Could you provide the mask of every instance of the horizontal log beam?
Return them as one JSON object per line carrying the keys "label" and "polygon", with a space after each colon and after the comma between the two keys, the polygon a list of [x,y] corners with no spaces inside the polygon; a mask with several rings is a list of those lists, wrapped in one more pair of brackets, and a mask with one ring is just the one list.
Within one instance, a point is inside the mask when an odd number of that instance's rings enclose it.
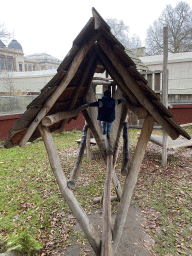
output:
{"label": "horizontal log beam", "polygon": [[115,82],[111,81],[113,82],[108,82],[100,80],[95,80],[91,82],[93,83],[92,84],[95,86],[98,85],[111,86],[115,85]]}
{"label": "horizontal log beam", "polygon": [[[103,197],[96,197],[93,199],[93,203],[95,203],[93,204],[102,203]],[[120,198],[117,196],[111,196],[111,202],[114,201],[120,201]]]}
{"label": "horizontal log beam", "polygon": [[42,125],[45,126],[50,126],[64,119],[71,118],[76,116],[81,112],[90,106],[88,105],[90,104],[85,104],[83,105],[77,109],[70,111],[59,112],[45,117],[42,120]]}
{"label": "horizontal log beam", "polygon": [[93,81],[98,80],[109,82],[112,82],[114,80],[110,78],[94,77],[93,77],[92,81],[93,79]]}

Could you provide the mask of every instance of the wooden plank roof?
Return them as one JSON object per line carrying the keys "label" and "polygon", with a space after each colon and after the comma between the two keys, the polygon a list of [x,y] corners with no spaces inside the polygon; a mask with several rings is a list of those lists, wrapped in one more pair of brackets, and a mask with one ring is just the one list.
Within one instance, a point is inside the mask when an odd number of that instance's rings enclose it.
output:
{"label": "wooden plank roof", "polygon": [[[150,113],[169,135],[172,139],[176,139],[180,134],[190,140],[190,136],[174,121],[172,114],[163,106],[158,97],[151,88],[147,85],[147,81],[143,77],[137,70],[134,62],[125,52],[125,48],[112,34],[108,25],[94,8],[92,8],[93,15],[73,42],[72,48],[66,56],[58,68],[57,73],[45,86],[38,97],[29,104],[26,111],[14,125],[11,129],[9,136],[5,144],[6,149],[19,144],[30,126],[32,131],[29,141],[32,141],[41,136],[37,126],[44,116],[64,111],[73,110],[84,104],[86,100],[94,74],[102,65],[122,91],[129,104],[144,108]],[[50,127],[51,132],[59,129],[62,125],[62,120]],[[50,104],[49,98],[52,98],[52,104]],[[69,118],[68,122],[72,121]]]}

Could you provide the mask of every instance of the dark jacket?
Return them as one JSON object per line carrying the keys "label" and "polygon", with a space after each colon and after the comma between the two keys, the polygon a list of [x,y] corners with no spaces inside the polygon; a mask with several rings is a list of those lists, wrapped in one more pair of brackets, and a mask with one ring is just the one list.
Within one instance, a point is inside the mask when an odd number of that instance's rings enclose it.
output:
{"label": "dark jacket", "polygon": [[121,99],[117,100],[111,97],[103,96],[102,99],[100,99],[96,102],[91,103],[90,106],[97,106],[98,108],[98,117],[97,119],[101,121],[112,123],[115,119],[115,108],[116,104],[120,104],[121,103]]}

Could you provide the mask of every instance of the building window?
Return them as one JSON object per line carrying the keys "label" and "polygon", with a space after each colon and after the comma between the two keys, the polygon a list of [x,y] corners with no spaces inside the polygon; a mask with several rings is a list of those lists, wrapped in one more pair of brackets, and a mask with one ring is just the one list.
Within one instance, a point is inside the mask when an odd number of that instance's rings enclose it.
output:
{"label": "building window", "polygon": [[35,69],[35,65],[33,65],[33,71],[37,70]]}
{"label": "building window", "polygon": [[7,69],[8,71],[12,71],[13,67],[13,59],[12,58],[8,58],[6,59],[7,65]]}
{"label": "building window", "polygon": [[52,69],[52,66],[48,65],[48,69]]}
{"label": "building window", "polygon": [[4,62],[4,57],[1,57],[0,55],[0,70],[4,70],[5,69]]}
{"label": "building window", "polygon": [[20,62],[19,67],[19,71],[22,71],[22,64]]}
{"label": "building window", "polygon": [[30,65],[28,65],[28,71],[32,71],[32,66]]}

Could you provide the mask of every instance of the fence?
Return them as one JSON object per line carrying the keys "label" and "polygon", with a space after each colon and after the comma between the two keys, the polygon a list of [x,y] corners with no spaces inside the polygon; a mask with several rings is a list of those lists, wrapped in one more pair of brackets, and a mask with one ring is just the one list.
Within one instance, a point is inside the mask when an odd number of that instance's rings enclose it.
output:
{"label": "fence", "polygon": [[4,115],[17,113],[21,113],[25,112],[27,105],[29,105],[32,101],[33,100],[38,96],[36,95],[23,95],[21,96],[0,96],[0,115]]}

